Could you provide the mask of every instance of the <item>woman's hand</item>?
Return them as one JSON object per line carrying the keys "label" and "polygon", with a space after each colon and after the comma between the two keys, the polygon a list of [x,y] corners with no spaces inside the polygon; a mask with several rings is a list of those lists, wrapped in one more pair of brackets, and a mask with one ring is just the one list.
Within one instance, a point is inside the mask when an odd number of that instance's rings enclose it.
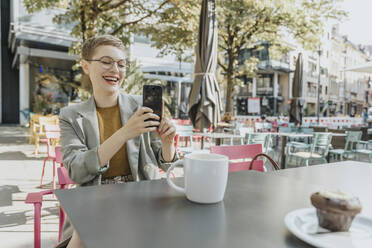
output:
{"label": "woman's hand", "polygon": [[174,142],[174,138],[176,134],[176,129],[174,125],[169,119],[164,117],[161,121],[159,126],[156,131],[157,134],[161,141],[163,145],[172,144],[172,146]]}
{"label": "woman's hand", "polygon": [[156,132],[162,143],[162,153],[163,159],[167,162],[171,162],[174,158],[176,150],[175,151],[174,142],[174,138],[176,134],[176,129],[173,123],[168,119],[164,117],[163,117],[161,122]]}
{"label": "woman's hand", "polygon": [[161,124],[160,123],[159,121],[144,121],[151,118],[157,120],[161,119],[155,114],[153,114],[153,110],[149,108],[145,107],[141,107],[128,121],[124,127],[123,126],[125,136],[127,140],[134,138],[146,132],[156,131],[157,127]]}

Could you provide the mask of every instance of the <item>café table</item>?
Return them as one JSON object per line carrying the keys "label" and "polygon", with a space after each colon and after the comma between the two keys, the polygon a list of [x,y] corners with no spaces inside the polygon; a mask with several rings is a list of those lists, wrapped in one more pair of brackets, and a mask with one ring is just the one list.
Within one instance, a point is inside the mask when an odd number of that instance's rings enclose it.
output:
{"label": "caf\u00e9 table", "polygon": [[230,139],[230,144],[233,145],[233,139],[240,139],[245,138],[242,136],[237,134],[223,133],[194,133],[194,135],[203,137],[202,138],[201,143],[201,149],[204,149],[204,138],[207,137],[208,137],[213,140],[214,139],[217,146],[221,144],[221,140],[224,139]]}
{"label": "caf\u00e9 table", "polygon": [[315,184],[320,186],[324,189],[331,189],[338,190],[352,194],[359,197],[363,206],[363,215],[365,214],[372,218],[372,199],[371,195],[372,183],[372,163],[371,163],[348,160],[339,162],[309,166],[306,170],[303,167],[269,172],[270,173],[286,177],[287,179],[300,181],[306,184]]}
{"label": "caf\u00e9 table", "polygon": [[[372,169],[371,164],[354,162],[350,164],[344,162],[332,164],[298,168],[269,173],[263,173],[252,171],[246,171],[229,173],[229,178],[224,200],[216,204],[198,204],[190,202],[181,194],[174,191],[169,187],[164,179],[151,181],[134,182],[123,184],[83,187],[67,190],[57,190],[55,194],[79,235],[86,248],[110,247],[153,248],[175,247],[179,248],[200,247],[207,248],[246,247],[275,248],[288,247],[313,247],[296,238],[288,231],[284,223],[284,219],[287,213],[297,209],[311,207],[310,196],[313,192],[326,188],[344,190],[355,194],[360,197],[363,205],[363,214],[372,217],[372,200],[370,196]],[[183,182],[183,178],[176,178],[177,183]]]}
{"label": "caf\u00e9 table", "polygon": [[[313,134],[305,133],[287,133],[279,132],[277,133],[271,133],[271,135],[277,135],[282,137],[281,148],[281,161],[280,165],[281,169],[285,168],[285,162],[286,157],[285,150],[287,143],[287,139],[290,138],[309,138],[313,136]],[[332,137],[333,136],[347,137],[345,133],[332,133]],[[328,159],[327,159],[328,161],[330,160]]]}
{"label": "caf\u00e9 table", "polygon": [[289,133],[280,132],[276,133],[271,133],[271,135],[276,135],[281,136],[281,161],[280,165],[281,169],[285,168],[286,155],[285,153],[287,142],[287,138],[308,138],[313,136],[313,134],[305,133]]}

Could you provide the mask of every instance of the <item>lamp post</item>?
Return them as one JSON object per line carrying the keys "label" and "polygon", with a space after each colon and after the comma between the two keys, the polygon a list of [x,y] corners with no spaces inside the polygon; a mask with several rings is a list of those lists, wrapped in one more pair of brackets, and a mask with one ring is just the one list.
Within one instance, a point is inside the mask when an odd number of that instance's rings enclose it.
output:
{"label": "lamp post", "polygon": [[343,114],[345,117],[346,113],[346,64],[347,56],[347,52],[346,47],[344,51],[343,52],[344,56],[344,60],[343,77]]}
{"label": "lamp post", "polygon": [[319,126],[320,120],[320,84],[321,72],[320,59],[322,52],[320,48],[320,46],[317,51],[318,55],[318,76],[317,93],[317,122]]}

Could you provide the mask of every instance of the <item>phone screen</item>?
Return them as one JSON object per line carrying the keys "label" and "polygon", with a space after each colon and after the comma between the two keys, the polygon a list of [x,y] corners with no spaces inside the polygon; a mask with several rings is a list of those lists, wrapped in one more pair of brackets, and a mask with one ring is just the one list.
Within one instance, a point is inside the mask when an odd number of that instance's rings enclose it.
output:
{"label": "phone screen", "polygon": [[[143,106],[146,107],[151,108],[157,116],[158,115],[161,119],[162,117],[162,87],[158,85],[144,85],[143,90]],[[147,120],[151,120],[153,119],[149,119]],[[160,118],[159,123],[161,120]]]}

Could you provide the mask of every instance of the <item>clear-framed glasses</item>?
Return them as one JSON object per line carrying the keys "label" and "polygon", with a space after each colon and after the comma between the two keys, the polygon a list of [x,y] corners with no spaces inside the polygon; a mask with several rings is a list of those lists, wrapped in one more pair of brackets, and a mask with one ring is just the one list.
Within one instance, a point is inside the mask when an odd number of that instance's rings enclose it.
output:
{"label": "clear-framed glasses", "polygon": [[98,59],[93,59],[89,60],[87,58],[86,61],[93,61],[100,62],[101,66],[106,70],[107,70],[111,69],[114,65],[116,63],[119,71],[125,72],[127,64],[128,64],[127,60],[123,59],[115,61],[114,59],[108,56],[104,56]]}

